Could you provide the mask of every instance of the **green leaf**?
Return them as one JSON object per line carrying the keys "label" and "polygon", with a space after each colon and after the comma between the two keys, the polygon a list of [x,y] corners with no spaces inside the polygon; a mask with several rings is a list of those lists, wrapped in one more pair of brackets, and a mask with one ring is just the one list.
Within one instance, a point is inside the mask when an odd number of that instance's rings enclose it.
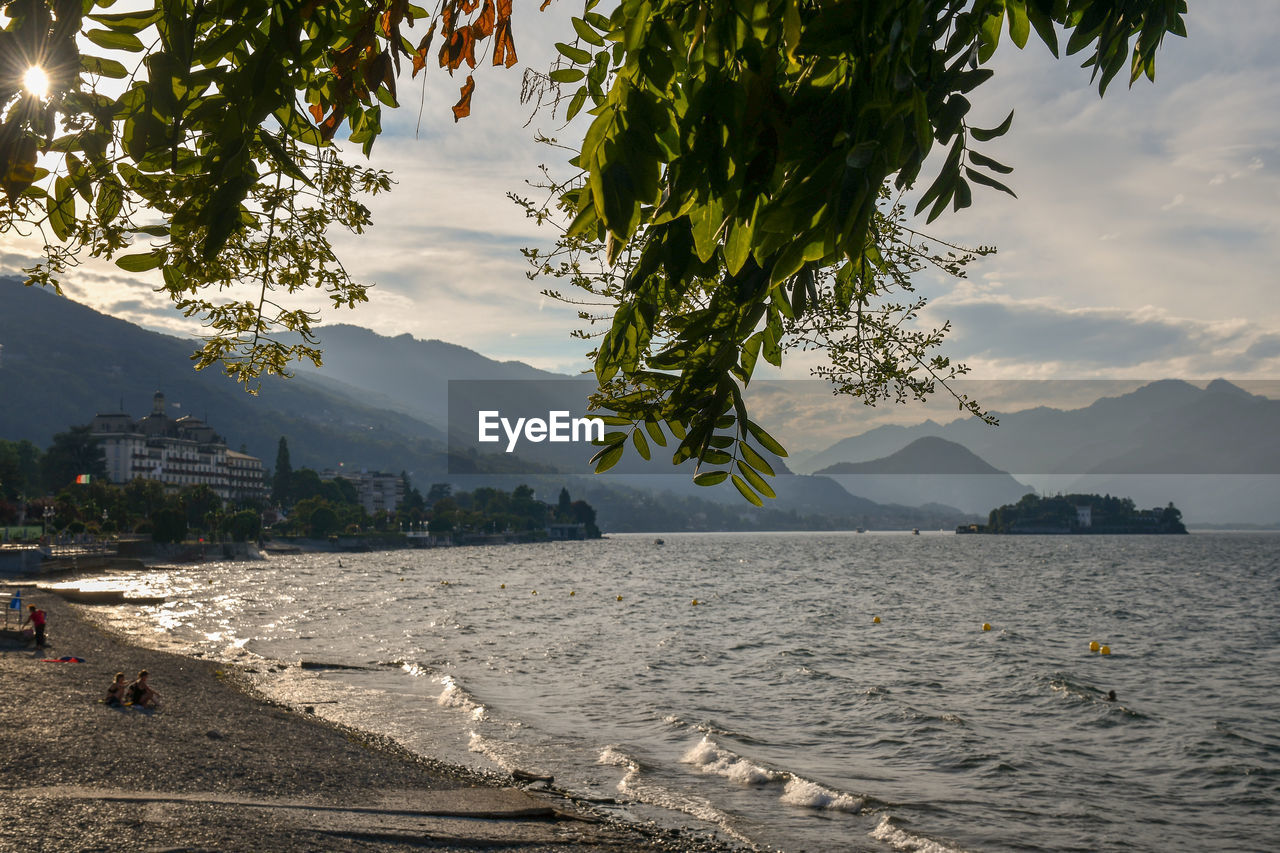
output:
{"label": "green leaf", "polygon": [[605,41],[591,24],[579,18],[571,18],[571,23],[578,36],[583,40],[594,46],[600,47],[605,45]]}
{"label": "green leaf", "polygon": [[651,457],[650,451],[647,440],[645,439],[643,431],[639,429],[634,429],[631,434],[633,443],[637,451],[644,460],[648,461]]}
{"label": "green leaf", "polygon": [[578,90],[573,97],[570,102],[566,112],[566,121],[570,121],[577,115],[584,105],[588,93],[586,88],[584,87]]}
{"label": "green leaf", "polygon": [[1012,167],[1007,166],[975,151],[969,149],[968,158],[972,164],[979,165],[1001,174],[1008,174],[1013,171]]}
{"label": "green leaf", "polygon": [[877,141],[866,141],[858,144],[848,151],[845,162],[848,168],[863,169],[870,165],[876,151],[880,147]]}
{"label": "green leaf", "polygon": [[705,263],[711,259],[718,245],[718,236],[722,222],[722,209],[719,204],[707,204],[699,207],[690,213],[690,219],[696,252],[699,259]]}
{"label": "green leaf", "polygon": [[764,496],[770,498],[776,498],[776,494],[772,488],[764,479],[764,478],[740,459],[737,463],[738,470],[754,490]]}
{"label": "green leaf", "polygon": [[775,476],[775,472],[769,463],[743,440],[739,445],[739,451],[743,460],[757,470],[769,476]]}
{"label": "green leaf", "polygon": [[990,129],[970,128],[969,133],[976,140],[982,142],[987,142],[1005,134],[1010,128],[1014,114],[1012,110],[1003,122],[995,128]]}
{"label": "green leaf", "polygon": [[783,39],[786,49],[788,59],[794,60],[801,39],[802,25],[799,13],[799,0],[784,0],[783,23]]}
{"label": "green leaf", "polygon": [[732,275],[737,275],[740,271],[751,253],[754,228],[754,217],[735,220],[729,228],[724,247],[724,253],[727,271]]}
{"label": "green leaf", "polygon": [[714,486],[724,481],[729,475],[729,471],[719,470],[714,471],[709,471],[700,473],[694,476],[693,481],[696,485],[703,486]]}
{"label": "green leaf", "polygon": [[998,181],[982,173],[972,169],[966,168],[965,172],[968,178],[973,182],[993,188],[1006,193],[1015,198],[1018,196],[1009,187]]}
{"label": "green leaf", "polygon": [[993,55],[997,47],[1000,37],[1004,14],[1004,8],[996,8],[984,19],[981,27],[982,41],[978,56],[979,62],[984,63]]}
{"label": "green leaf", "polygon": [[164,261],[164,254],[156,251],[147,253],[122,256],[114,260],[117,266],[129,272],[143,272],[160,267]]}
{"label": "green leaf", "polygon": [[[778,256],[770,273],[770,284],[781,284],[799,271],[804,262],[804,243],[799,240],[792,240]],[[793,301],[793,311],[795,306]]]}
{"label": "green leaf", "polygon": [[713,465],[728,464],[732,461],[732,457],[723,451],[708,447],[703,450],[699,457],[702,461]]}
{"label": "green leaf", "polygon": [[1019,49],[1025,48],[1029,35],[1030,24],[1024,0],[1006,0],[1006,13],[1008,17],[1008,28],[1011,39]]}
{"label": "green leaf", "polygon": [[60,176],[55,180],[54,191],[47,201],[46,207],[49,225],[59,240],[66,241],[70,235],[72,227],[75,221],[75,200],[73,194],[72,184],[69,178],[65,176]]}
{"label": "green leaf", "polygon": [[130,52],[141,52],[145,46],[137,36],[130,32],[120,32],[108,30],[93,30],[83,34],[93,43],[108,49],[123,50]]}
{"label": "green leaf", "polygon": [[752,491],[742,479],[736,475],[732,475],[732,480],[733,484],[744,498],[757,507],[763,506],[763,501],[756,493]]}
{"label": "green leaf", "polygon": [[1055,24],[1050,12],[1051,4],[1044,6],[1037,0],[1028,7],[1023,4],[1031,24],[1035,29],[1042,42],[1047,46],[1054,57],[1059,57],[1059,49]]}
{"label": "green leaf", "polygon": [[610,445],[598,452],[591,458],[590,463],[595,465],[595,473],[602,473],[610,469],[619,461],[623,454],[624,448],[624,444],[618,444]]}
{"label": "green leaf", "polygon": [[[86,16],[91,20],[102,25],[113,31],[135,33],[160,21],[164,14],[164,9],[158,6],[147,12],[98,13]],[[98,4],[104,6],[109,4]]]}
{"label": "green leaf", "polygon": [[592,54],[586,50],[564,43],[555,43],[558,52],[578,65],[586,65],[592,62]]}
{"label": "green leaf", "polygon": [[747,421],[746,425],[748,430],[760,445],[776,456],[784,458],[788,455],[783,446],[779,443],[760,426],[752,421]]}
{"label": "green leaf", "polygon": [[80,58],[81,67],[86,73],[99,75],[113,79],[123,79],[129,77],[129,72],[123,64],[114,59],[97,57],[83,54]]}
{"label": "green leaf", "polygon": [[124,196],[124,190],[118,179],[113,175],[108,175],[100,183],[95,204],[95,210],[99,218],[104,224],[112,221],[121,210]]}
{"label": "green leaf", "polygon": [[[552,81],[560,83],[572,83],[583,79],[587,75],[582,69],[576,68],[564,68],[552,71],[549,76]],[[585,98],[585,89],[580,91]]]}
{"label": "green leaf", "polygon": [[666,447],[667,443],[660,425],[654,421],[646,420],[644,426],[650,437],[655,443],[662,447]]}

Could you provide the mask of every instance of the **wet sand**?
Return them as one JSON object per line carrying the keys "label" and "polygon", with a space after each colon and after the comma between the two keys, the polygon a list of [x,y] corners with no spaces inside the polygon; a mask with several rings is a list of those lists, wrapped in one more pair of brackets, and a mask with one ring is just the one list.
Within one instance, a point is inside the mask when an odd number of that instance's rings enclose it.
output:
{"label": "wet sand", "polygon": [[[623,823],[591,812],[590,807],[540,783],[521,788],[512,778],[478,773],[418,756],[384,739],[289,710],[254,694],[246,676],[225,665],[141,648],[82,619],[76,607],[49,593],[26,589],[23,598],[48,612],[49,647],[41,652],[14,638],[0,639],[0,849],[220,851],[565,850],[732,850],[712,837]],[[130,681],[144,667],[163,702],[156,713],[110,708],[101,702],[116,670],[123,670]],[[65,656],[84,658],[84,663],[43,662]]]}

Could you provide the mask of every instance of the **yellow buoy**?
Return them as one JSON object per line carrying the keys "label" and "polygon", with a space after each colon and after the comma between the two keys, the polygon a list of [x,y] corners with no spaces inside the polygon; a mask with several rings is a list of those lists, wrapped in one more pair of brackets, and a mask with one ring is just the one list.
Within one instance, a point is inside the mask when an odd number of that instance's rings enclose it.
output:
{"label": "yellow buoy", "polygon": [[696,598],[692,600],[692,606],[698,606],[700,603]]}
{"label": "yellow buoy", "polygon": [[575,591],[571,590],[569,594],[570,598],[571,597],[575,596]]}
{"label": "yellow buoy", "polygon": [[505,583],[501,584],[500,585],[500,589],[505,589]]}
{"label": "yellow buoy", "polygon": [[1108,645],[1104,645],[1100,647],[1100,654],[1105,655],[1111,655],[1111,650]]}
{"label": "yellow buoy", "polygon": [[537,595],[537,591],[535,590],[533,590],[531,594],[533,595]]}
{"label": "yellow buoy", "polygon": [[881,621],[879,616],[875,616],[872,620],[873,624],[880,624]]}
{"label": "yellow buoy", "polygon": [[1091,641],[1089,645],[1090,652],[1098,652],[1101,648],[1100,644],[1096,641]]}
{"label": "yellow buoy", "polygon": [[985,632],[986,631],[990,631],[992,626],[988,623],[983,622],[982,626],[982,630]]}
{"label": "yellow buoy", "polygon": [[617,601],[621,601],[623,600],[623,596],[621,595],[617,595],[616,598]]}

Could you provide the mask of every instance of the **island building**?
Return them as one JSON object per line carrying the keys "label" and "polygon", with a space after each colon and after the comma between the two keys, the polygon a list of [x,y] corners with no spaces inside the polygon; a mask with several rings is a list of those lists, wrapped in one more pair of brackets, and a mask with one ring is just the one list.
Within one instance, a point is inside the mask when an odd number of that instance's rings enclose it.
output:
{"label": "island building", "polygon": [[400,475],[376,471],[362,470],[358,472],[345,470],[326,469],[319,474],[322,480],[344,479],[355,485],[358,500],[368,514],[372,516],[387,512],[395,512],[405,497],[404,481]]}
{"label": "island building", "polygon": [[225,440],[199,418],[188,415],[174,419],[168,416],[163,392],[156,391],[151,413],[136,420],[125,412],[97,414],[91,423],[91,431],[102,447],[110,482],[123,485],[137,478],[160,481],[170,492],[192,485],[207,485],[224,500],[261,499],[268,494],[262,461],[255,457],[228,449]]}

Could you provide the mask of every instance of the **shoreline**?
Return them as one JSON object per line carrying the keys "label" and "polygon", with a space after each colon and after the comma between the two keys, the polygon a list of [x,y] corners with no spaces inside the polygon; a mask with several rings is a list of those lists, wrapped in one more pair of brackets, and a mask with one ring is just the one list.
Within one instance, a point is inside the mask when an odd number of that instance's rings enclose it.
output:
{"label": "shoreline", "polygon": [[[505,850],[740,850],[709,833],[678,832],[625,822],[592,811],[589,804],[541,782],[527,783],[454,765],[413,752],[390,739],[296,711],[266,698],[236,666],[144,648],[101,626],[53,593],[29,588],[23,598],[48,612],[50,645],[41,653],[11,638],[0,639],[0,675],[7,683],[0,704],[0,846],[55,850],[186,847],[204,850],[373,850],[501,848]],[[111,709],[98,701],[117,669],[131,678],[144,667],[163,702],[156,713]],[[42,661],[66,656],[84,658],[84,663]]]}

